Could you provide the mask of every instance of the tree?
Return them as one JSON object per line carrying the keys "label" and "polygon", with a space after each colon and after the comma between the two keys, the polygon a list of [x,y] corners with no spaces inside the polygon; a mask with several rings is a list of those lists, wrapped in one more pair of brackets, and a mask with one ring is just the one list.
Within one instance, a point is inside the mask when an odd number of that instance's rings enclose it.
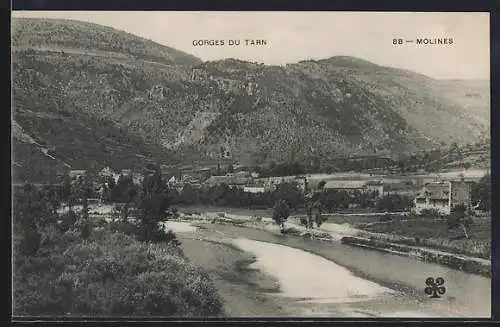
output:
{"label": "tree", "polygon": [[92,229],[92,223],[89,219],[88,199],[94,195],[93,184],[93,176],[89,173],[79,177],[75,182],[73,187],[75,192],[71,196],[78,198],[82,203],[83,207],[81,212],[80,219],[75,222],[75,226],[80,230],[80,235],[83,239],[87,239],[91,235]]}
{"label": "tree", "polygon": [[62,179],[61,194],[60,196],[62,200],[66,202],[70,210],[71,210],[72,201],[71,197],[72,193],[72,181],[70,176],[67,173],[63,175]]}
{"label": "tree", "polygon": [[277,201],[273,208],[273,220],[279,225],[281,233],[285,232],[284,228],[284,224],[285,222],[288,218],[290,214],[290,211],[288,206],[285,200],[280,200],[278,201]]}
{"label": "tree", "polygon": [[195,188],[189,184],[185,184],[180,193],[180,200],[182,204],[187,205],[198,204],[200,200],[199,198],[199,194],[198,189]]}
{"label": "tree", "polygon": [[396,194],[387,194],[382,197],[377,201],[376,206],[377,210],[384,211],[388,211],[392,212],[409,210],[414,205],[413,200],[409,197],[404,195]]}
{"label": "tree", "polygon": [[488,174],[483,177],[476,183],[472,186],[471,193],[471,199],[472,203],[479,205],[479,210],[491,211],[491,176],[492,175]]}
{"label": "tree", "polygon": [[101,199],[106,202],[112,201],[112,199],[113,191],[116,185],[115,179],[111,176],[106,176],[101,180],[102,185],[101,186],[103,191],[101,195]]}
{"label": "tree", "polygon": [[93,185],[91,176],[86,174],[85,176],[80,176],[77,180],[75,184],[75,195],[81,200],[83,205],[82,214],[82,219],[88,219],[89,212],[88,211],[88,200],[93,194]]}
{"label": "tree", "polygon": [[312,160],[311,167],[311,171],[314,173],[320,172],[321,170],[321,158],[319,156],[315,156]]}
{"label": "tree", "polygon": [[315,215],[315,222],[317,227],[320,228],[321,225],[327,220],[326,217],[323,216],[321,211],[317,211]]}
{"label": "tree", "polygon": [[313,193],[306,194],[306,200],[307,218],[308,216],[306,228],[312,229],[314,222],[318,228],[319,228],[326,219],[323,215],[322,215],[326,207],[325,204],[326,198],[326,193],[324,188],[324,184],[320,183],[319,190]]}
{"label": "tree", "polygon": [[162,178],[159,166],[154,173],[144,178],[140,194],[137,199],[138,203],[137,207],[140,212],[139,219],[140,231],[139,240],[144,241],[151,241],[155,242],[162,241],[168,241],[165,238],[165,234],[160,228],[159,223],[165,220],[170,216],[167,210],[170,206],[171,200],[169,196],[168,188],[165,182]]}
{"label": "tree", "polygon": [[469,235],[468,230],[473,222],[471,217],[468,213],[465,205],[458,205],[452,209],[451,213],[447,219],[448,228],[450,229],[461,228],[465,237],[465,238],[469,239]]}
{"label": "tree", "polygon": [[323,207],[326,211],[331,213],[334,209],[339,207],[340,203],[340,193],[336,190],[326,190],[322,199],[323,203],[322,202]]}
{"label": "tree", "polygon": [[60,204],[60,192],[58,192],[56,187],[52,184],[43,187],[44,197],[45,197],[52,208],[54,216],[55,215],[57,215],[57,209],[59,208]]}
{"label": "tree", "polygon": [[289,208],[296,211],[298,206],[303,203],[303,196],[297,184],[295,183],[281,183],[276,188],[273,193],[274,200],[277,201],[283,200],[286,201]]}
{"label": "tree", "polygon": [[126,202],[129,200],[131,191],[133,194],[134,190],[135,187],[136,190],[136,186],[134,184],[131,176],[128,176],[120,175],[116,184],[111,190],[111,200],[114,202]]}
{"label": "tree", "polygon": [[449,153],[455,154],[459,154],[460,150],[460,148],[458,144],[456,143],[458,142],[453,142],[450,146],[449,151],[451,152]]}
{"label": "tree", "polygon": [[74,227],[78,219],[78,217],[74,211],[72,210],[71,210],[61,215],[61,224],[59,225],[59,229],[63,232],[65,232],[69,230],[73,227]]}
{"label": "tree", "polygon": [[47,194],[38,189],[31,184],[25,184],[22,188],[15,190],[13,202],[14,226],[14,233],[20,237],[20,249],[23,254],[32,255],[38,251],[42,240],[41,236],[43,229],[52,224],[56,225],[58,218],[57,212],[54,212],[53,207],[54,205],[48,197],[47,199]]}

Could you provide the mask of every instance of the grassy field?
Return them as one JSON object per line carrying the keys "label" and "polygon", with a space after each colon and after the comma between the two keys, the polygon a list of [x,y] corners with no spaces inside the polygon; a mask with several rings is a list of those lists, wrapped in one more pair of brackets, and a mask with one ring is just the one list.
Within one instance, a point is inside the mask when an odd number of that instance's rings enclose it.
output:
{"label": "grassy field", "polygon": [[491,259],[491,217],[474,217],[473,222],[468,231],[469,239],[464,238],[463,232],[460,228],[454,229],[449,229],[445,219],[441,219],[418,217],[404,217],[407,219],[402,219],[402,217],[394,217],[394,219],[388,221],[369,224],[357,224],[357,227],[366,231],[374,233],[388,234],[395,237],[380,236],[388,241],[426,247],[444,251],[449,251],[465,255],[487,259]]}
{"label": "grassy field", "polygon": [[[438,219],[418,217],[417,218],[399,219],[395,219],[390,221],[378,223],[364,227],[363,229],[374,232],[381,233],[396,233],[402,236],[429,238],[455,238],[460,237],[463,233],[460,229],[449,230],[445,219]],[[476,240],[489,240],[491,231],[491,220],[488,218],[475,218],[468,232],[470,238]]]}
{"label": "grassy field", "polygon": [[376,215],[345,215],[339,214],[337,215],[325,215],[327,218],[327,222],[332,223],[339,224],[343,224],[347,223],[356,228],[361,228],[367,224],[383,222],[389,219],[393,221],[399,221],[405,219],[409,219],[405,216],[401,215],[382,215],[384,214]]}

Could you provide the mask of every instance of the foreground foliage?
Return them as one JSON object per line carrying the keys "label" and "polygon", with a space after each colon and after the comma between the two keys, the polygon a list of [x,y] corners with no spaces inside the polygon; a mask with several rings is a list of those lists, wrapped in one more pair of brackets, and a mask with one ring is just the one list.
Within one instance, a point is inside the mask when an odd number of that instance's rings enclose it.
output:
{"label": "foreground foliage", "polygon": [[207,274],[184,259],[179,248],[170,245],[141,243],[126,235],[105,230],[96,232],[87,241],[82,241],[75,231],[69,231],[60,235],[52,228],[46,235],[45,243],[35,256],[17,255],[16,259],[14,279],[14,310],[17,315],[29,315],[116,316],[148,316],[152,315],[171,316],[203,316],[218,315],[222,313],[222,305],[217,293]]}
{"label": "foreground foliage", "polygon": [[[80,212],[70,211],[60,216],[56,210],[60,205],[58,201],[62,194],[49,187],[39,189],[29,184],[17,189],[14,195],[14,315],[87,316],[204,316],[219,315],[223,313],[221,300],[207,273],[191,264],[184,256],[174,233],[163,233],[159,227],[156,216],[169,206],[162,194],[162,188],[152,187],[161,184],[161,180],[149,179],[141,192],[150,194],[139,201],[141,217],[137,225],[122,219],[117,223],[98,225],[89,218],[87,206]],[[85,204],[85,192],[74,192],[70,189],[70,194],[78,198],[82,196]]]}
{"label": "foreground foliage", "polygon": [[[438,250],[466,255],[486,259],[491,259],[491,219],[487,218],[473,218],[474,222],[467,225],[467,234],[468,238],[466,238],[459,220],[453,217],[442,218],[430,217],[405,217],[398,219],[394,217],[388,221],[382,223],[358,225],[358,228],[377,234],[371,234],[370,237],[380,240],[395,243],[399,243],[408,245],[426,247]],[[452,221],[454,222],[453,226],[449,226]]]}

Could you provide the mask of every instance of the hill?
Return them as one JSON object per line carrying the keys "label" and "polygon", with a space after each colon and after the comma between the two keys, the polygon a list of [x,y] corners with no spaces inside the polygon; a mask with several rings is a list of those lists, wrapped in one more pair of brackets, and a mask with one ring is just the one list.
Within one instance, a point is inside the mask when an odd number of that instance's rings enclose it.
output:
{"label": "hill", "polygon": [[[223,135],[220,139],[240,140],[233,149],[241,148],[259,138],[260,147],[266,147],[269,153],[289,160],[297,151],[305,157],[312,157],[315,153],[322,157],[340,154],[374,153],[388,151],[392,153],[405,152],[449,145],[455,142],[461,144],[480,142],[488,138],[489,130],[488,83],[483,83],[474,108],[459,105],[460,100],[451,101],[443,95],[445,87],[460,95],[467,93],[470,87],[464,83],[444,83],[412,72],[383,67],[350,57],[336,57],[319,61],[308,61],[281,67],[254,65],[229,60],[201,64],[202,68],[220,81],[222,88],[234,94],[223,109],[228,113],[219,117],[211,126]],[[246,93],[237,91],[239,83],[246,87]],[[218,133],[212,133],[210,140],[216,143]]]}
{"label": "hill", "polygon": [[191,55],[140,37],[113,28],[80,21],[56,19],[45,19],[13,18],[11,41],[13,46],[20,48],[26,48],[50,51],[51,50],[69,52],[82,52],[89,53],[97,55],[136,59],[161,63],[165,64],[188,65],[201,64],[201,60]]}
{"label": "hill", "polygon": [[[144,136],[129,129],[126,125],[117,123],[110,108],[121,95],[104,87],[102,77],[114,71],[119,74],[121,65],[145,65],[154,70],[158,66],[169,69],[202,62],[195,57],[115,29],[78,21],[39,19],[25,19],[13,18],[12,30],[13,100],[12,121],[13,139],[13,163],[14,181],[30,180],[35,181],[46,180],[57,171],[69,169],[87,169],[94,165],[101,166],[110,166],[116,169],[129,168],[140,168],[149,163],[158,162],[176,162],[169,151],[156,143],[147,141]],[[114,79],[119,78],[116,74],[109,76]]]}
{"label": "hill", "polygon": [[[87,165],[94,161],[124,166],[140,164],[147,159],[169,164],[177,162],[190,163],[197,160],[216,160],[222,156],[247,165],[262,164],[274,161],[328,160],[332,158],[368,154],[392,155],[448,146],[454,143],[461,145],[487,143],[489,139],[489,81],[440,81],[409,71],[384,67],[354,57],[336,57],[315,61],[305,61],[284,66],[271,66],[232,59],[204,62],[192,56],[127,33],[94,24],[60,20],[13,18],[13,117],[26,134],[43,143],[72,166]],[[17,154],[16,162],[29,162],[26,154]]]}

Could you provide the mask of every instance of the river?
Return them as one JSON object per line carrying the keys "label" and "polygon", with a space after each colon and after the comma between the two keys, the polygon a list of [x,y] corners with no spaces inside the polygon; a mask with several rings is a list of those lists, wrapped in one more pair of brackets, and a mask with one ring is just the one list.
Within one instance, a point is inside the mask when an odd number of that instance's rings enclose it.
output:
{"label": "river", "polygon": [[[336,242],[324,242],[277,234],[272,232],[228,225],[203,224],[200,228],[194,228],[182,223],[168,222],[169,227],[179,234],[184,252],[193,262],[209,271],[226,303],[227,314],[231,316],[268,316],[385,317],[489,317],[491,313],[490,279],[441,266],[391,254],[354,247]],[[446,292],[440,299],[430,298],[424,292],[426,277],[444,277]]]}

